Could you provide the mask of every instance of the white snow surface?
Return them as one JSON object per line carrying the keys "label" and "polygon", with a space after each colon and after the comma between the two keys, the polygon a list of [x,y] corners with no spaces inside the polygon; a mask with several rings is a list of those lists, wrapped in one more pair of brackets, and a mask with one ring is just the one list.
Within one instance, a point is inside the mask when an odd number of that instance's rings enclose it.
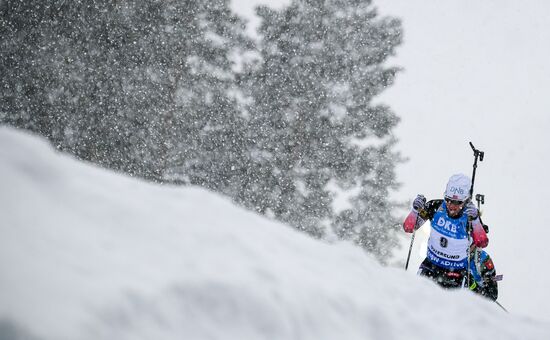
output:
{"label": "white snow surface", "polygon": [[360,249],[344,243],[330,244],[315,240],[291,228],[237,207],[226,198],[200,188],[163,186],[148,183],[87,164],[55,151],[45,140],[15,129],[0,126],[0,339],[313,339],[550,339],[550,323],[502,311],[498,306],[467,291],[444,291],[429,281],[399,269],[382,267]]}

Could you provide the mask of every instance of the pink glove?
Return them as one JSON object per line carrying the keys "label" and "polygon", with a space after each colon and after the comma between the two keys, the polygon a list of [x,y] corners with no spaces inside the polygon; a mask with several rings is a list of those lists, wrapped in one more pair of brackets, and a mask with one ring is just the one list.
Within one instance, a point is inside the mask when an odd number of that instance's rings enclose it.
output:
{"label": "pink glove", "polygon": [[419,228],[425,221],[425,220],[421,218],[415,210],[411,210],[411,211],[408,215],[403,224],[403,228],[405,232],[410,233],[412,233],[414,230]]}
{"label": "pink glove", "polygon": [[472,234],[474,245],[480,248],[485,248],[488,244],[489,240],[487,234],[484,229],[478,217],[476,219],[472,221]]}

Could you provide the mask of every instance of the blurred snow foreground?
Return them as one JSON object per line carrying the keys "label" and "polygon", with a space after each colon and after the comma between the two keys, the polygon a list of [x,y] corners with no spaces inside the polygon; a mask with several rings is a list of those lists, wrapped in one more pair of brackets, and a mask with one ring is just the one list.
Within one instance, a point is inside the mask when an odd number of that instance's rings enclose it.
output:
{"label": "blurred snow foreground", "polygon": [[496,305],[466,291],[445,292],[424,279],[407,274],[402,270],[381,267],[360,249],[343,243],[329,244],[315,240],[295,230],[234,206],[229,200],[207,191],[192,187],[165,187],[143,182],[86,164],[55,152],[44,140],[13,129],[0,126],[0,339],[364,339],[550,339],[550,324],[506,314]]}

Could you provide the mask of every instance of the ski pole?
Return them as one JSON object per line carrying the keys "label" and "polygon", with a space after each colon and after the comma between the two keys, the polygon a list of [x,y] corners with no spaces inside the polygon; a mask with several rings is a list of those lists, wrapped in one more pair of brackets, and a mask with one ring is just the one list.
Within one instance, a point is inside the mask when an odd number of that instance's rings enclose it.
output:
{"label": "ski pole", "polygon": [[416,229],[414,230],[413,231],[411,241],[408,253],[407,262],[406,260],[405,270],[409,269],[408,268],[410,257],[412,249],[415,236]]}
{"label": "ski pole", "polygon": [[470,266],[471,246],[470,242],[471,242],[470,238],[471,226],[471,222],[468,222],[468,242],[467,257],[467,261],[466,280],[466,288],[467,286],[469,290],[470,288],[470,270],[471,270]]}
{"label": "ski pole", "polygon": [[506,308],[503,307],[499,302],[495,300],[494,302],[501,308],[506,312],[509,313],[506,309]]}
{"label": "ski pole", "polygon": [[[480,161],[483,161],[484,157],[484,152],[479,150],[475,148],[471,141],[469,143],[471,147],[474,152],[474,161],[473,168],[472,181],[470,191],[470,197],[473,198],[474,184],[475,180],[475,176],[477,167],[477,164],[478,156]],[[476,194],[475,197],[477,204],[478,210],[480,210],[480,206],[485,203],[485,195],[481,194]],[[479,215],[480,222],[487,233],[489,232],[489,227],[483,223],[482,218],[481,220],[481,215]]]}
{"label": "ski pole", "polygon": [[[469,143],[474,153],[474,158],[472,178],[471,186],[470,191],[470,198],[473,196],[475,179],[476,172],[478,159],[483,162],[484,156],[484,152],[476,149],[472,142]],[[472,227],[470,221],[468,224],[468,239],[467,262],[468,267],[466,271],[466,275],[467,275],[466,279],[467,287],[470,287],[470,257],[471,251],[470,246],[470,235]],[[478,205],[479,207],[479,200]]]}
{"label": "ski pole", "polygon": [[484,152],[479,150],[475,148],[471,141],[469,143],[471,147],[474,152],[474,161],[473,168],[472,181],[470,191],[470,197],[472,197],[474,190],[474,185],[478,159],[479,157],[479,161],[483,161],[484,157]]}

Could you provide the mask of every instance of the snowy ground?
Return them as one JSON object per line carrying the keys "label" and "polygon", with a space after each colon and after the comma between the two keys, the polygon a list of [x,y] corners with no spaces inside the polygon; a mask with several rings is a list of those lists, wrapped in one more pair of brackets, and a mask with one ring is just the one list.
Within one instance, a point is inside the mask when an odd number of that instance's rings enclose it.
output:
{"label": "snowy ground", "polygon": [[381,267],[357,248],[343,244],[328,244],[314,240],[294,230],[238,208],[225,199],[203,189],[166,187],[147,183],[88,165],[56,152],[44,140],[16,130],[0,126],[0,339],[313,339],[512,339],[550,339],[550,323],[503,312],[497,305],[465,291],[447,292],[418,277],[409,275],[402,270]]}

